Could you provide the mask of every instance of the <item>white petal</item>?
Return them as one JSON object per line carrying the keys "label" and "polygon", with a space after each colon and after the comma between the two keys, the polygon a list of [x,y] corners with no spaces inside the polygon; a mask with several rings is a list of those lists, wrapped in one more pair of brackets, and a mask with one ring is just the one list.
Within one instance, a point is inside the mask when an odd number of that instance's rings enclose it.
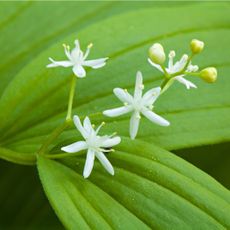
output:
{"label": "white petal", "polygon": [[188,59],[188,55],[184,54],[179,61],[177,61],[173,67],[173,73],[179,72],[180,71],[184,68],[186,64]]}
{"label": "white petal", "polygon": [[68,61],[56,61],[51,58],[48,59],[53,63],[47,65],[48,68],[57,67],[59,66],[64,67],[68,67],[73,66],[72,62]]}
{"label": "white petal", "polygon": [[84,68],[80,65],[76,65],[73,67],[73,71],[76,76],[80,78],[82,78],[86,76],[86,73]]}
{"label": "white petal", "polygon": [[75,48],[71,51],[70,56],[71,54],[71,59],[76,61],[77,60],[78,60],[80,56],[83,57],[83,54],[81,50],[80,51],[80,47],[79,40],[75,40],[74,44],[75,42]]}
{"label": "white petal", "polygon": [[136,75],[136,81],[135,85],[134,98],[141,98],[142,94],[143,86],[144,88],[143,83],[143,79],[142,74],[139,70]]}
{"label": "white petal", "polygon": [[126,90],[119,88],[115,88],[113,91],[115,95],[116,95],[118,99],[125,103],[132,103],[133,99],[133,98]]}
{"label": "white petal", "polygon": [[106,170],[112,175],[114,175],[114,171],[113,167],[109,161],[102,152],[96,152],[96,154],[95,152],[96,156]]}
{"label": "white petal", "polygon": [[87,132],[86,131],[83,127],[79,118],[76,114],[73,118],[74,123],[76,127],[84,138],[86,139],[88,136]]}
{"label": "white petal", "polygon": [[148,57],[148,62],[154,67],[159,70],[159,71],[163,73],[164,72],[160,65],[153,63]]}
{"label": "white petal", "polygon": [[86,161],[85,164],[83,173],[83,177],[85,178],[89,177],[90,173],[91,174],[93,167],[94,163],[95,155],[94,151],[93,151],[89,149],[87,153]]}
{"label": "white petal", "polygon": [[82,150],[87,149],[87,145],[85,141],[80,141],[76,142],[67,146],[62,147],[61,150],[68,153],[73,153],[78,152]]}
{"label": "white petal", "polygon": [[84,66],[87,66],[95,69],[103,67],[105,64],[106,66],[106,60],[109,58],[102,58],[98,59],[85,61],[83,63]]}
{"label": "white petal", "polygon": [[131,117],[130,122],[130,135],[131,139],[135,139],[135,138],[137,134],[140,120],[140,115],[138,111],[134,111]]}
{"label": "white petal", "polygon": [[87,117],[85,117],[83,125],[84,125],[84,129],[89,133],[91,133],[93,131],[93,127],[92,126],[89,118]]}
{"label": "white petal", "polygon": [[80,50],[80,44],[78,39],[77,38],[74,42],[75,46],[76,49]]}
{"label": "white petal", "polygon": [[122,115],[127,113],[133,110],[133,107],[128,105],[129,106],[124,106],[113,109],[103,111],[103,114],[110,117],[114,117]]}
{"label": "white petal", "polygon": [[121,138],[117,136],[116,137],[110,138],[109,138],[104,141],[103,142],[101,146],[102,147],[104,147],[105,148],[114,146],[120,143],[121,142]]}
{"label": "white petal", "polygon": [[159,96],[161,91],[161,88],[160,87],[156,87],[156,88],[151,89],[144,94],[143,99],[146,102],[145,105],[152,105],[156,100]]}
{"label": "white petal", "polygon": [[185,85],[187,89],[193,88],[197,88],[197,86],[191,82],[180,76],[175,77],[176,80]]}
{"label": "white petal", "polygon": [[170,124],[169,122],[160,116],[153,112],[147,109],[145,110],[143,110],[142,113],[144,116],[154,123],[155,123],[162,126],[169,126]]}

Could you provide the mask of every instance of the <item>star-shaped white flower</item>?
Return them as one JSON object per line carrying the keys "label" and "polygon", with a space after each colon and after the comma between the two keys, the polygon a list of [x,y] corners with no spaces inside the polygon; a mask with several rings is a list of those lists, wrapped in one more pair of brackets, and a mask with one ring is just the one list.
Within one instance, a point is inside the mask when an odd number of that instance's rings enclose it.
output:
{"label": "star-shaped white flower", "polygon": [[[169,56],[168,68],[166,68],[167,73],[171,75],[181,71],[185,66],[188,60],[188,55],[184,54],[179,61],[178,61],[174,64],[173,65],[173,60],[175,56],[176,56],[175,51],[170,51]],[[193,88],[197,88],[197,86],[184,78],[185,74],[181,74],[172,78],[172,81],[176,80],[181,83],[185,85],[187,89]],[[191,72],[195,72],[198,71],[198,66],[196,65],[192,65],[190,62],[186,70],[187,73]],[[153,62],[152,62],[150,58],[148,58],[149,63],[153,66],[159,70],[164,73],[164,71],[161,66]]]}
{"label": "star-shaped white flower", "polygon": [[74,73],[77,77],[82,78],[86,76],[86,72],[83,66],[87,66],[92,68],[95,69],[103,67],[106,63],[107,58],[101,58],[93,60],[86,60],[90,52],[92,45],[93,44],[89,44],[85,53],[85,54],[81,51],[79,41],[75,39],[75,48],[71,51],[70,52],[70,47],[64,44],[64,50],[66,57],[67,55],[68,60],[62,61],[57,61],[53,60],[50,56],[49,60],[53,63],[47,65],[48,68],[53,67],[60,67],[58,66],[65,67],[72,67],[72,69]]}
{"label": "star-shaped white flower", "polygon": [[105,169],[112,175],[114,175],[114,171],[113,167],[104,154],[104,152],[110,152],[114,150],[109,148],[120,143],[121,139],[120,137],[112,135],[110,136],[105,135],[103,136],[98,136],[98,133],[100,129],[104,123],[102,123],[95,131],[91,124],[90,120],[87,116],[84,120],[83,125],[82,125],[80,120],[78,116],[74,116],[73,120],[76,127],[81,134],[85,140],[86,141],[79,141],[69,145],[61,148],[61,150],[62,150],[68,153],[72,153],[79,152],[79,151],[87,149],[87,155],[83,173],[84,178],[86,178],[90,175],[93,168],[95,156],[99,160]]}
{"label": "star-shaped white flower", "polygon": [[124,103],[124,106],[117,108],[104,111],[103,114],[110,117],[114,117],[122,115],[127,113],[132,112],[132,115],[130,121],[130,135],[131,139],[135,139],[135,138],[137,134],[140,120],[141,116],[140,115],[142,114],[152,122],[162,126],[168,126],[170,123],[166,120],[152,111],[153,105],[156,100],[160,94],[161,89],[160,87],[154,88],[148,91],[142,96],[142,92],[144,87],[143,82],[142,74],[138,70],[136,77],[136,83],[135,87],[134,96],[131,96],[127,91],[120,88],[115,88],[113,91],[117,98]]}

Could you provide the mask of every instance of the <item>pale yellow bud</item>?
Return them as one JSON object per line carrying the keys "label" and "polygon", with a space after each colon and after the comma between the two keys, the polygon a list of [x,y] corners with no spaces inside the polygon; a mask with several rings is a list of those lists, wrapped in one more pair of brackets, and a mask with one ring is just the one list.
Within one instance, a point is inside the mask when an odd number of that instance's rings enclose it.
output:
{"label": "pale yellow bud", "polygon": [[217,69],[213,67],[209,67],[204,69],[200,72],[200,77],[205,81],[209,83],[214,83],[216,81],[217,77]]}
{"label": "pale yellow bud", "polygon": [[156,43],[152,45],[149,50],[149,57],[151,61],[157,64],[162,65],[165,61],[166,58],[165,55],[164,49],[162,45],[158,43]]}
{"label": "pale yellow bud", "polygon": [[203,50],[204,46],[204,42],[201,41],[196,39],[193,39],[190,44],[190,47],[193,54],[198,54]]}

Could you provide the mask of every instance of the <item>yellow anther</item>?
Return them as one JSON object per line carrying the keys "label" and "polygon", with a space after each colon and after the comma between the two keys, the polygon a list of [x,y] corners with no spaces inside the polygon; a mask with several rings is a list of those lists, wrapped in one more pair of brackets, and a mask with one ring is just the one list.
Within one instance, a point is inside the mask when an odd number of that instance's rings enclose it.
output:
{"label": "yellow anther", "polygon": [[144,85],[142,83],[139,87],[140,89],[144,89]]}
{"label": "yellow anther", "polygon": [[129,104],[126,102],[123,104],[126,106]]}
{"label": "yellow anther", "polygon": [[90,49],[91,47],[92,49],[93,44],[94,43],[91,43],[86,47]]}

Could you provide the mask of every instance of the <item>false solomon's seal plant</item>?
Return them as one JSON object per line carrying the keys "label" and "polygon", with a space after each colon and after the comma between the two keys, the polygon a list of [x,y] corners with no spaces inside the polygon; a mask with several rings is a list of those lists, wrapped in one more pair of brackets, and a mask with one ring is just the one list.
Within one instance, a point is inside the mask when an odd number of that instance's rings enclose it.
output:
{"label": "false solomon's seal plant", "polygon": [[[92,44],[88,45],[85,54],[81,51],[79,41],[75,39],[75,48],[71,51],[69,46],[64,45],[64,52],[68,59],[64,61],[56,61],[49,57],[51,63],[47,65],[48,68],[53,67],[72,67],[74,75],[71,83],[66,120],[61,126],[57,127],[41,147],[37,153],[51,159],[56,159],[81,155],[87,151],[86,159],[83,174],[83,178],[88,178],[92,172],[95,156],[107,171],[114,176],[114,168],[106,156],[109,152],[116,151],[112,147],[119,144],[122,139],[118,136],[114,136],[117,134],[99,136],[98,133],[104,122],[95,130],[93,125],[87,115],[82,124],[78,115],[72,116],[72,107],[74,98],[76,82],[77,78],[82,78],[86,76],[86,71],[83,66],[90,67],[94,69],[100,68],[106,65],[107,57],[94,60],[86,60],[90,52]],[[116,88],[113,91],[116,96],[124,105],[120,107],[110,109],[103,111],[104,116],[114,117],[126,114],[131,112],[130,127],[129,131],[131,139],[135,139],[137,135],[140,121],[142,115],[152,122],[161,126],[169,126],[170,122],[154,112],[154,102],[159,99],[162,93],[166,92],[175,81],[185,85],[186,89],[197,88],[195,84],[185,78],[188,76],[199,77],[209,83],[215,82],[217,77],[217,70],[213,67],[208,67],[200,71],[198,65],[192,65],[192,58],[202,52],[205,43],[194,38],[190,44],[191,55],[184,54],[179,61],[174,63],[175,51],[170,51],[168,57],[168,65],[165,66],[166,57],[163,46],[157,42],[150,47],[148,62],[154,67],[163,73],[163,79],[162,84],[143,93],[144,87],[142,73],[137,70],[135,87],[133,97],[126,89]],[[73,122],[85,141],[79,140],[61,148],[65,153],[53,154],[48,154],[47,150],[50,144]]]}

